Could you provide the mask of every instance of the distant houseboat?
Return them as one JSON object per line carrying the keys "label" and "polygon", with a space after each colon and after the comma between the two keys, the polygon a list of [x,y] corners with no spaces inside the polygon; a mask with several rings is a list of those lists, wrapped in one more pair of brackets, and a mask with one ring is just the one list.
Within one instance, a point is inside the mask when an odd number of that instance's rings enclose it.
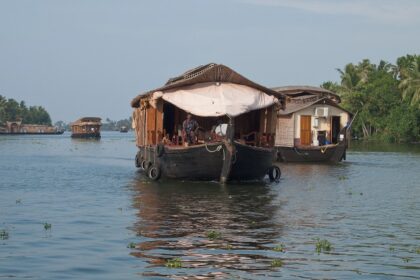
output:
{"label": "distant houseboat", "polygon": [[[218,180],[222,183],[233,180],[259,180],[268,174],[271,180],[278,180],[280,173],[279,167],[273,165],[275,157],[274,143],[266,136],[275,133],[275,123],[271,120],[276,117],[276,112],[282,105],[282,98],[274,91],[251,81],[224,65],[211,63],[192,69],[177,77],[171,79],[163,86],[140,95],[133,99],[130,105],[134,108],[133,117],[133,127],[136,131],[136,144],[139,149],[135,161],[137,166],[144,170],[151,179],[156,180],[161,177],[196,180]],[[193,123],[192,119],[197,122],[197,127],[188,134],[184,128]]]}
{"label": "distant houseboat", "polygon": [[121,126],[120,131],[122,133],[127,133],[128,132],[128,128],[125,126]]}
{"label": "distant houseboat", "polygon": [[332,92],[323,88],[304,86],[288,86],[273,88],[278,93],[286,96],[286,101],[285,108],[278,111],[275,147],[278,153],[278,160],[286,162],[338,162],[346,158],[347,141],[351,122],[352,114],[338,105],[341,101],[339,96]]}
{"label": "distant houseboat", "polygon": [[101,118],[95,117],[84,117],[72,123],[71,126],[72,133],[71,137],[76,138],[99,138],[101,137],[100,133],[101,123]]}
{"label": "distant houseboat", "polygon": [[0,128],[0,134],[13,135],[44,135],[42,134],[52,135],[63,134],[65,130],[60,130],[60,129],[54,126],[47,125],[29,124],[23,124],[21,120],[17,121],[7,121],[5,127]]}

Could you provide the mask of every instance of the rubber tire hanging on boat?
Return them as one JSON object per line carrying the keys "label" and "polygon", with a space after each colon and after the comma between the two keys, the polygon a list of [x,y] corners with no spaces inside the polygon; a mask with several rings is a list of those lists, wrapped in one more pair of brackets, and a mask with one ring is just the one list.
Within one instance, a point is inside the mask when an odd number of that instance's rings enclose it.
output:
{"label": "rubber tire hanging on boat", "polygon": [[148,176],[151,180],[155,181],[159,179],[161,176],[161,170],[159,166],[155,164],[153,164],[148,170]]}
{"label": "rubber tire hanging on boat", "polygon": [[140,165],[140,167],[143,171],[148,172],[148,170],[151,165],[151,163],[149,161],[143,160]]}
{"label": "rubber tire hanging on boat", "polygon": [[271,182],[279,182],[281,175],[281,171],[279,167],[274,165],[270,167],[268,171],[268,175]]}
{"label": "rubber tire hanging on boat", "polygon": [[156,153],[157,157],[161,157],[163,155],[164,151],[164,145],[162,144],[158,144],[156,147]]}
{"label": "rubber tire hanging on boat", "polygon": [[135,157],[135,166],[138,168],[142,167],[141,166],[142,160],[141,162],[141,157],[140,153],[137,153]]}

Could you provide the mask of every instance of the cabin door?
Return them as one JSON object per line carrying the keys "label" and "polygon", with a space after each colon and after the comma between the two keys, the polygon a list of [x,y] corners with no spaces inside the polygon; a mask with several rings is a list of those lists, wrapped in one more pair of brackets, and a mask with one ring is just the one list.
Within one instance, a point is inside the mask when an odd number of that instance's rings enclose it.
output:
{"label": "cabin door", "polygon": [[340,130],[340,116],[332,116],[331,121],[331,143],[335,144],[338,143]]}
{"label": "cabin door", "polygon": [[310,145],[311,143],[311,116],[307,116],[301,115],[300,118],[300,144],[303,145]]}

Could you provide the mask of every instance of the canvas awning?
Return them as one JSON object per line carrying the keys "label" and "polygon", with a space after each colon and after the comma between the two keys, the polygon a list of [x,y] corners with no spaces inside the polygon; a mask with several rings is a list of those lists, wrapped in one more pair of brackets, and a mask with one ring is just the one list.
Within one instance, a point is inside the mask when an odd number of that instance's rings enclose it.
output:
{"label": "canvas awning", "polygon": [[152,99],[156,99],[160,98],[194,115],[205,117],[214,117],[228,115],[233,117],[251,111],[268,107],[278,102],[277,98],[269,95],[257,89],[242,85],[231,83],[202,83],[180,89],[165,91],[166,92],[158,91],[153,93]]}

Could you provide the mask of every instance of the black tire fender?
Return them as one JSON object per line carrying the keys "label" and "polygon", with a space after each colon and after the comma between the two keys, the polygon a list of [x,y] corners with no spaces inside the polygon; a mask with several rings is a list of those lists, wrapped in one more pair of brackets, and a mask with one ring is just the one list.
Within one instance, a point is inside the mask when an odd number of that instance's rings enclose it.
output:
{"label": "black tire fender", "polygon": [[160,179],[161,175],[161,170],[159,166],[155,164],[153,164],[148,170],[148,176],[151,180],[156,181]]}
{"label": "black tire fender", "polygon": [[135,166],[138,168],[142,167],[141,166],[142,161],[142,157],[140,152],[138,152],[135,157]]}
{"label": "black tire fender", "polygon": [[279,167],[274,165],[270,167],[268,171],[268,175],[271,182],[279,182],[281,175],[281,171]]}
{"label": "black tire fender", "polygon": [[147,172],[149,168],[151,165],[152,164],[148,161],[144,160],[142,160],[140,166],[140,167],[143,171]]}

